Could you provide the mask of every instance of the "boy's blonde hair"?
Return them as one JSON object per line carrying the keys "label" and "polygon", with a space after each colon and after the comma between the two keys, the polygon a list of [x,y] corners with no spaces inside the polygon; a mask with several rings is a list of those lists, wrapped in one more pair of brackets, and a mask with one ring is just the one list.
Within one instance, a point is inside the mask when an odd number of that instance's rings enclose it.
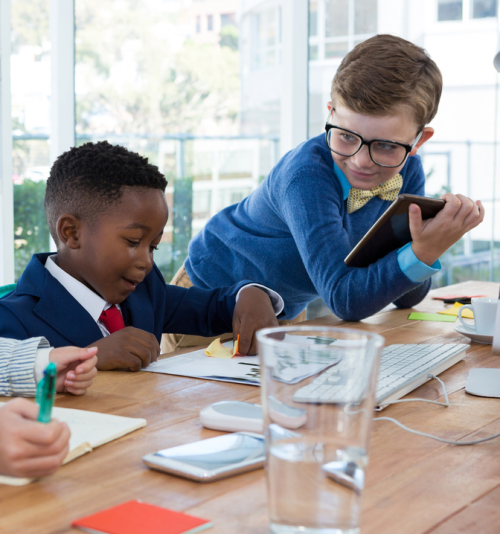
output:
{"label": "boy's blonde hair", "polygon": [[424,49],[402,38],[390,35],[377,35],[359,44],[344,57],[332,82],[331,97],[333,107],[340,104],[357,113],[380,116],[393,113],[399,108],[410,108],[420,130],[432,120],[437,112],[442,90],[442,78],[440,70]]}

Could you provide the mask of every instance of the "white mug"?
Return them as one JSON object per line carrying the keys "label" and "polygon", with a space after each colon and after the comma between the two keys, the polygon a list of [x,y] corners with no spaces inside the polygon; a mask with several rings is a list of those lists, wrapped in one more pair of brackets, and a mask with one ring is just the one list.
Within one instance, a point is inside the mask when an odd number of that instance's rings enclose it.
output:
{"label": "white mug", "polygon": [[[496,298],[479,297],[471,299],[471,305],[465,305],[460,308],[458,313],[458,317],[464,328],[467,332],[482,335],[492,336],[494,332],[494,328],[497,310],[500,300]],[[474,316],[474,322],[472,325],[465,322],[462,316],[462,312],[466,309],[472,309]]]}

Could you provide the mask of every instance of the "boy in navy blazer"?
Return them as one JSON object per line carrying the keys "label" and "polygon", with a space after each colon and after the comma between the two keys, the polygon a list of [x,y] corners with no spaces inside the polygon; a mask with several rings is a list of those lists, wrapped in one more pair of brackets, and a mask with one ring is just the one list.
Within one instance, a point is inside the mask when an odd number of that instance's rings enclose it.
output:
{"label": "boy in navy blazer", "polygon": [[256,352],[255,331],[264,327],[277,325],[276,314],[283,310],[281,297],[268,288],[251,286],[251,282],[243,281],[233,286],[211,290],[192,288],[188,289],[167,285],[153,259],[153,254],[161,240],[168,217],[168,210],[164,193],[167,183],[163,175],[145,158],[122,147],[100,142],[86,144],[62,154],[52,167],[46,190],[45,209],[50,231],[57,246],[57,254],[43,253],[34,255],[13,292],[0,300],[0,336],[17,339],[45,336],[53,347],[68,345],[98,346],[98,368],[138,370],[156,360],[160,352],[159,343],[162,333],[167,332],[212,336],[232,331],[234,336],[241,335],[239,349],[242,354]]}

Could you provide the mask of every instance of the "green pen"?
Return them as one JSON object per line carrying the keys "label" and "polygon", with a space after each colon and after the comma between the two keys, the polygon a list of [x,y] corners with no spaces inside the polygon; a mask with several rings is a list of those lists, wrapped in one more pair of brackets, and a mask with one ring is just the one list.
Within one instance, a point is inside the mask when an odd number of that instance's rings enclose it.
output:
{"label": "green pen", "polygon": [[36,401],[39,406],[39,410],[38,421],[44,423],[49,423],[51,420],[51,413],[53,405],[55,393],[56,385],[57,371],[56,364],[50,361],[44,372],[44,376],[37,386]]}

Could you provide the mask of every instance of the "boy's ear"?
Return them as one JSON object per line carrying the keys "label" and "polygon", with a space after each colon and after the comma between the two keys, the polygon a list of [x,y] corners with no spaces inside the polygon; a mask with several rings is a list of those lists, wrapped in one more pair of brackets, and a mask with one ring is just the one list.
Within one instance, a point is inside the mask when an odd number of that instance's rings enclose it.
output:
{"label": "boy's ear", "polygon": [[415,146],[409,154],[411,156],[415,155],[416,154],[419,147],[420,147],[434,135],[434,129],[431,127],[426,127],[422,130],[422,134],[419,140]]}
{"label": "boy's ear", "polygon": [[81,235],[81,220],[72,214],[63,214],[58,219],[56,228],[58,237],[61,243],[72,249],[78,249],[81,245],[80,241]]}

